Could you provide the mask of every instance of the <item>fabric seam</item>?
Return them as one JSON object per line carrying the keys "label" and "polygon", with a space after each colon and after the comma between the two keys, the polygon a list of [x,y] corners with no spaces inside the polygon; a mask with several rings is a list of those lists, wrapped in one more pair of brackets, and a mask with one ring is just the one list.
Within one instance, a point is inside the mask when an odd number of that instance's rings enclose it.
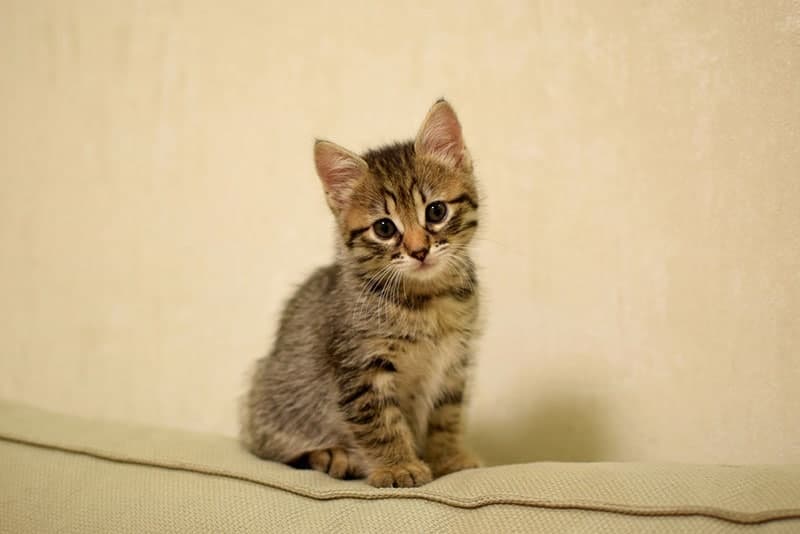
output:
{"label": "fabric seam", "polygon": [[755,525],[775,521],[800,519],[800,509],[782,509],[757,512],[742,512],[704,506],[662,506],[628,505],[596,501],[576,500],[563,502],[543,500],[512,494],[495,493],[484,497],[469,499],[430,493],[417,488],[407,493],[404,489],[391,494],[383,493],[367,493],[343,490],[339,491],[319,491],[266,481],[222,469],[190,463],[149,460],[112,453],[107,451],[49,443],[1,433],[0,440],[13,443],[86,456],[100,460],[125,464],[187,472],[236,480],[256,484],[303,497],[323,501],[342,499],[377,500],[390,499],[416,499],[434,502],[461,509],[474,509],[494,505],[506,505],[559,510],[579,510],[595,512],[603,512],[646,517],[679,517],[700,516],[743,525]]}

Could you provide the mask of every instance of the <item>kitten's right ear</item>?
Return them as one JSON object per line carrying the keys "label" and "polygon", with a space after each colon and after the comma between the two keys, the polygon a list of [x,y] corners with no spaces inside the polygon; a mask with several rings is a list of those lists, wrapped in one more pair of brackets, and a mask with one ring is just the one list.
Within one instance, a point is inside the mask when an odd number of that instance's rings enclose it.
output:
{"label": "kitten's right ear", "polygon": [[416,154],[434,159],[449,167],[471,171],[471,159],[463,141],[462,129],[454,110],[446,100],[440,99],[430,109],[417,135],[414,146]]}
{"label": "kitten's right ear", "polygon": [[322,182],[326,195],[326,200],[333,211],[337,213],[346,207],[357,184],[366,176],[368,169],[367,163],[359,156],[334,143],[322,140],[316,140],[314,147],[314,157],[317,172]]}

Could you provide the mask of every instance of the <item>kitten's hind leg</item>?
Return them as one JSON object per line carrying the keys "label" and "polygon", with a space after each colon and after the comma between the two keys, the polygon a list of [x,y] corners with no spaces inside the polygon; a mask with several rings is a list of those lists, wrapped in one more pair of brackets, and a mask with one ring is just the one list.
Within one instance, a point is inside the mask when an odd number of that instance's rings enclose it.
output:
{"label": "kitten's hind leg", "polygon": [[352,478],[359,478],[364,476],[364,471],[355,457],[355,455],[341,448],[333,447],[334,448],[314,450],[308,453],[308,464],[312,469],[326,473],[330,476],[337,479]]}

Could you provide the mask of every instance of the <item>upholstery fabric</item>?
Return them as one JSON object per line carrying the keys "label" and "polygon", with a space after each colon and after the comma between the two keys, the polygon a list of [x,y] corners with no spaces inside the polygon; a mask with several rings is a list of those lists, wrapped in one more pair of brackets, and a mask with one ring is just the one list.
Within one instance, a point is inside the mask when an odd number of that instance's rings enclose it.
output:
{"label": "upholstery fabric", "polygon": [[541,463],[484,468],[451,475],[416,489],[373,489],[361,481],[337,481],[316,472],[299,470],[255,458],[228,437],[53,414],[32,407],[0,401],[0,532],[371,532],[380,530],[418,532],[741,532],[800,532],[800,465],[723,466],[621,463]]}

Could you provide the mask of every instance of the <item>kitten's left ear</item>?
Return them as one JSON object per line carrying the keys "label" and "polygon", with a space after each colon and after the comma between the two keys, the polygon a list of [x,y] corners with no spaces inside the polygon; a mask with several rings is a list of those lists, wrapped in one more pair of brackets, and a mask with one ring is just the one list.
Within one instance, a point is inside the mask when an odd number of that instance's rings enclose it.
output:
{"label": "kitten's left ear", "polygon": [[418,155],[430,157],[449,167],[463,170],[471,171],[471,159],[463,141],[462,129],[454,110],[444,99],[440,99],[430,109],[417,135],[414,146]]}

